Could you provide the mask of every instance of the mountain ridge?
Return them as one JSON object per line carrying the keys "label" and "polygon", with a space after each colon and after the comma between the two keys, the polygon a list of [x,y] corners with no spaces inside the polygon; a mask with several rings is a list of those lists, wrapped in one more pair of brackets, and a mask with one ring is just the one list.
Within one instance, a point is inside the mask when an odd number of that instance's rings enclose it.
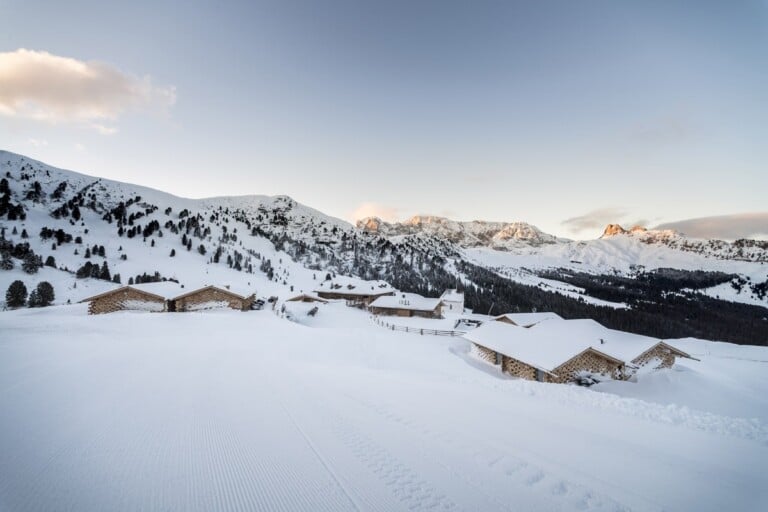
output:
{"label": "mountain ridge", "polygon": [[[337,276],[386,281],[398,289],[433,297],[458,286],[467,291],[467,306],[482,311],[501,308],[512,311],[549,309],[570,317],[593,317],[613,326],[652,335],[730,336],[717,325],[715,316],[702,332],[691,331],[684,321],[698,302],[712,300],[709,311],[723,300],[766,308],[768,275],[764,266],[768,252],[763,246],[738,247],[709,242],[702,246],[680,237],[664,243],[646,239],[648,230],[585,241],[569,241],[551,236],[526,223],[459,222],[436,216],[415,216],[405,225],[388,224],[378,219],[367,219],[354,226],[284,196],[249,195],[191,199],[144,187],[61,169],[6,151],[0,154],[0,250],[6,270],[0,271],[0,289],[15,279],[46,279],[54,282],[59,302],[75,301],[108,289],[118,283],[171,279],[189,287],[207,284],[238,284],[253,287],[266,296],[313,291],[323,280]],[[677,294],[685,294],[686,309],[675,313],[674,327],[656,328],[651,312],[643,317],[630,314],[634,309],[666,303]],[[601,284],[619,276],[630,281],[663,278],[661,283],[670,283],[670,274],[677,285],[654,285],[649,291],[608,293]],[[731,326],[740,306],[729,306],[727,326]],[[663,268],[678,269],[676,273],[655,274]],[[697,277],[697,272],[710,273],[708,278]],[[639,300],[650,291],[654,296]],[[23,269],[35,267],[30,275]]]}

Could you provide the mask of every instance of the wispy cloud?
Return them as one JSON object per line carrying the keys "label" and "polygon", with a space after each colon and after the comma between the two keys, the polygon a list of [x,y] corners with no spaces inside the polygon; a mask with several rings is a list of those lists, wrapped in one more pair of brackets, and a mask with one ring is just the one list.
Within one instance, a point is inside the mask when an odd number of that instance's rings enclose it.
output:
{"label": "wispy cloud", "polygon": [[29,145],[37,148],[41,147],[46,146],[48,145],[48,141],[43,139],[28,138],[27,142]]}
{"label": "wispy cloud", "polygon": [[665,116],[640,122],[630,128],[629,137],[633,140],[644,144],[657,145],[679,143],[691,138],[693,130],[689,121],[683,116]]}
{"label": "wispy cloud", "polygon": [[396,221],[399,217],[399,211],[397,208],[385,206],[374,202],[366,202],[361,204],[349,214],[349,220],[354,222],[367,217],[377,217],[386,221]]}
{"label": "wispy cloud", "polygon": [[116,121],[125,112],[142,109],[163,111],[174,104],[176,100],[175,88],[171,86],[159,87],[154,85],[151,78],[147,76],[139,78],[124,72],[108,64],[94,61],[85,61],[54,55],[44,51],[20,49],[10,52],[0,52],[0,115],[58,123],[77,123],[94,129],[103,134],[114,134],[117,130]]}
{"label": "wispy cloud", "polygon": [[618,222],[628,214],[623,208],[608,207],[590,211],[582,215],[569,218],[561,222],[562,225],[574,233],[580,233],[587,230],[591,230],[603,228],[606,224]]}
{"label": "wispy cloud", "polygon": [[744,238],[768,239],[768,212],[754,212],[748,213],[697,218],[665,223],[657,226],[657,229],[674,229],[692,237],[703,238],[715,238],[729,240]]}

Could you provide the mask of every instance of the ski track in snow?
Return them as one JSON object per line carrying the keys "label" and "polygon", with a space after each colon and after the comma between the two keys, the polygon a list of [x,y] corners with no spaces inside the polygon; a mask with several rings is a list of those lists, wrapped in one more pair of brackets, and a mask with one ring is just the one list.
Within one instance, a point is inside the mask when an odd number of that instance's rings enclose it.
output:
{"label": "ski track in snow", "polygon": [[[746,509],[768,496],[760,489],[766,451],[763,423],[661,405],[578,388],[495,378],[459,358],[456,340],[388,332],[370,324],[364,315],[340,307],[338,315],[355,315],[357,329],[315,329],[280,320],[269,312],[184,315],[130,314],[90,317],[76,308],[55,308],[29,316],[24,312],[3,313],[0,333],[0,510],[16,512],[59,510],[269,511],[524,510],[650,511],[686,509],[713,510],[739,497],[734,507]],[[68,333],[87,322],[88,328],[75,337]],[[695,487],[690,493],[674,492],[675,486]]]}

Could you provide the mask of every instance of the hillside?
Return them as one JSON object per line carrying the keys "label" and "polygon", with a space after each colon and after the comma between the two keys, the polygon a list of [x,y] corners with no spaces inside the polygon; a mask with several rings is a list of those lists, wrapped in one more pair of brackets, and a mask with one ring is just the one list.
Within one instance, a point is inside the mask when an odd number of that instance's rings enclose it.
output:
{"label": "hillside", "polygon": [[[172,279],[184,287],[219,284],[257,292],[261,297],[311,291],[328,278],[351,276],[358,279],[386,281],[398,289],[435,297],[447,288],[457,287],[467,290],[467,306],[483,313],[550,309],[566,317],[593,317],[609,326],[660,337],[697,337],[755,344],[768,343],[768,322],[766,318],[768,275],[764,243],[742,243],[744,251],[712,241],[694,246],[713,249],[691,250],[692,242],[678,234],[658,238],[654,233],[618,230],[597,240],[567,241],[547,234],[526,223],[457,222],[435,217],[416,217],[405,224],[388,224],[371,218],[354,226],[301,204],[286,196],[248,196],[188,199],[144,187],[97,178],[56,168],[20,155],[0,151],[0,249],[3,259],[0,287],[4,291],[13,280],[22,279],[30,290],[43,279],[53,283],[57,303],[75,302],[119,284]],[[680,270],[671,281],[667,269]],[[630,281],[612,284],[615,277]]]}

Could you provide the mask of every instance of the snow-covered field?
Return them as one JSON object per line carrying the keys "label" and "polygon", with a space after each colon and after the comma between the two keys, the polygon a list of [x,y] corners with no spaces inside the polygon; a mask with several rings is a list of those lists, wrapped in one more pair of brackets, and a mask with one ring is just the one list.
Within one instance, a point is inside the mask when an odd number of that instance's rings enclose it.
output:
{"label": "snow-covered field", "polygon": [[373,324],[366,313],[329,303],[299,325],[267,311],[243,313],[229,311],[177,314],[127,312],[88,317],[85,304],[0,313],[0,511],[240,510],[764,510],[768,503],[768,349],[686,340],[675,342],[702,360],[680,362],[674,369],[640,377],[639,383],[606,383],[592,389],[513,380],[469,356],[465,340],[392,332]]}

